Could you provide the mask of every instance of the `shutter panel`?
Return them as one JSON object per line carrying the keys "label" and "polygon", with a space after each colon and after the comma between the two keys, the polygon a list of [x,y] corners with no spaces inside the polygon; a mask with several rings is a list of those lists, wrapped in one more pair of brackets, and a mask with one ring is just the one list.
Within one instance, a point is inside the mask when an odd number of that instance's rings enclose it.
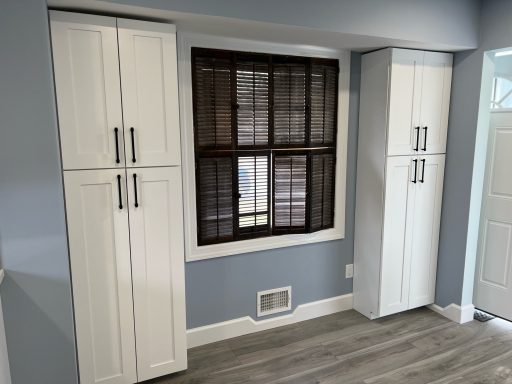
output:
{"label": "shutter panel", "polygon": [[269,65],[266,57],[259,61],[251,60],[237,59],[236,68],[236,86],[237,108],[237,123],[238,147],[268,147],[269,121]]}
{"label": "shutter panel", "polygon": [[232,241],[234,237],[233,223],[234,211],[233,206],[232,157],[206,157],[198,159],[198,166],[196,182],[197,188],[198,230],[198,244],[201,245],[228,241]]}
{"label": "shutter panel", "polygon": [[263,156],[242,156],[238,157],[238,190],[239,194],[238,207],[238,212],[239,238],[251,238],[270,235],[269,188],[269,164],[269,155]]}
{"label": "shutter panel", "polygon": [[311,154],[311,195],[310,193],[311,202],[310,230],[313,232],[323,229],[334,227],[334,207],[335,185],[335,154]]}
{"label": "shutter panel", "polygon": [[196,147],[203,149],[214,149],[231,148],[232,144],[232,128],[231,73],[231,60],[229,55],[225,53],[206,54],[202,50],[193,48],[193,88],[194,110],[194,122],[196,141]]}
{"label": "shutter panel", "polygon": [[273,94],[274,106],[273,105],[274,130],[273,134],[274,140],[274,147],[279,146],[305,146],[306,140],[306,65],[298,63],[277,63],[273,65]]}
{"label": "shutter panel", "polygon": [[337,113],[338,75],[338,67],[336,66],[319,64],[313,63],[311,67],[311,105],[310,113],[311,117],[310,126],[310,145],[334,145],[337,121],[336,117]]}
{"label": "shutter panel", "polygon": [[307,178],[307,155],[275,155],[273,161],[273,234],[299,233],[304,233],[306,229],[306,200]]}

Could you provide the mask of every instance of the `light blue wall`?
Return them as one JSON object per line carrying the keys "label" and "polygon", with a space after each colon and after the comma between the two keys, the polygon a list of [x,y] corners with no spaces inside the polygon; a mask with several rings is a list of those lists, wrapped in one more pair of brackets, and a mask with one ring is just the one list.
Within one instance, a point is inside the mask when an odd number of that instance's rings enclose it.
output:
{"label": "light blue wall", "polygon": [[256,1],[222,0],[106,0],[112,3],[140,6],[164,10],[273,23],[290,26],[310,28],[319,31],[328,31],[354,35],[369,36],[427,43],[444,44],[468,49],[477,47],[479,8],[480,0],[323,0],[319,1],[303,0],[260,0]]}
{"label": "light blue wall", "polygon": [[54,96],[46,2],[42,0],[0,0],[0,257],[7,274],[1,292],[13,384],[72,384],[77,382],[66,232]]}
{"label": "light blue wall", "polygon": [[345,279],[345,265],[353,262],[353,247],[357,137],[359,105],[360,63],[361,55],[353,52],[351,59],[351,75],[349,109],[349,120],[347,166],[346,223],[346,237],[342,240],[279,249],[186,263],[187,325],[191,328],[250,315],[256,319],[256,291],[292,285],[292,309],[301,304],[352,292],[352,279]]}
{"label": "light blue wall", "polygon": [[[482,72],[485,51],[512,46],[512,0],[486,0],[482,2],[480,46],[477,50],[455,54],[447,150],[446,166],[437,282],[436,293],[436,303],[443,306],[453,303],[465,305],[471,303],[475,260],[475,234],[474,225],[479,204],[478,199],[478,186],[472,191],[473,170],[477,129],[486,129],[485,121],[478,122]],[[476,161],[485,161],[480,154]],[[476,151],[477,155],[481,153],[477,144]]]}

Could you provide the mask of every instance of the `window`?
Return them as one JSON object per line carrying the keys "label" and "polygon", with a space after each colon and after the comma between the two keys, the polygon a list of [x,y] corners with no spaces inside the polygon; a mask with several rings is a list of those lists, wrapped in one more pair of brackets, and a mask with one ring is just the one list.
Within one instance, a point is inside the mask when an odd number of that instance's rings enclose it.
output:
{"label": "window", "polygon": [[512,79],[507,77],[495,76],[493,79],[493,84],[491,105],[491,109],[508,109],[512,108]]}
{"label": "window", "polygon": [[197,228],[197,242],[199,246],[272,236],[315,232],[334,227],[338,85],[338,60],[241,52],[200,48],[192,48],[192,81]]}

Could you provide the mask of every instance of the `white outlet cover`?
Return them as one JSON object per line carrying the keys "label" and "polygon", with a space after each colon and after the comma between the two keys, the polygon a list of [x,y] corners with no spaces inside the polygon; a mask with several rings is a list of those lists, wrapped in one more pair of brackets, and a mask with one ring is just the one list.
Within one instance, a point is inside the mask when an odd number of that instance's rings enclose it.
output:
{"label": "white outlet cover", "polygon": [[347,264],[346,266],[345,277],[348,278],[353,278],[353,273],[354,267],[353,269],[353,264]]}

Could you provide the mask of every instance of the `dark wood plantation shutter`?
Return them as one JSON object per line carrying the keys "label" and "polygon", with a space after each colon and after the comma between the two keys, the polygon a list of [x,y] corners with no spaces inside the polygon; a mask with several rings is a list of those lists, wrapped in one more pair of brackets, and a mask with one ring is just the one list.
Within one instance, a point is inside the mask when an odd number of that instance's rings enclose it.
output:
{"label": "dark wood plantation shutter", "polygon": [[193,86],[198,244],[202,245],[274,235],[311,232],[333,227],[334,217],[338,75],[338,61],[334,60],[192,48],[192,74]]}
{"label": "dark wood plantation shutter", "polygon": [[311,201],[310,226],[311,232],[333,227],[334,223],[334,218],[335,176],[335,154],[317,154],[313,153],[311,156],[311,192],[310,197]]}
{"label": "dark wood plantation shutter", "polygon": [[198,186],[197,191],[198,224],[199,234],[198,232],[199,244],[207,244],[233,240],[234,236],[233,220],[234,216],[232,176],[233,173],[231,157],[208,157],[199,159],[197,175]]}

